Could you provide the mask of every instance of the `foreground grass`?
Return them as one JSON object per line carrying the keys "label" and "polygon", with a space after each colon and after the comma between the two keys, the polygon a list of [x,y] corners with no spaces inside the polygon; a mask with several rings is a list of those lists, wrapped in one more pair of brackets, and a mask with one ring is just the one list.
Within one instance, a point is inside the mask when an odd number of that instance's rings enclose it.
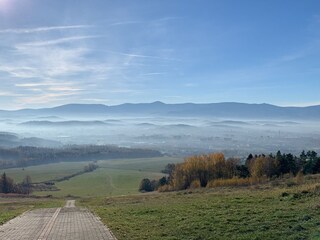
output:
{"label": "foreground grass", "polygon": [[84,199],[81,204],[89,207],[111,228],[119,240],[124,239],[187,239],[193,240],[208,239],[320,239],[320,195],[314,191],[314,186],[307,185],[299,187],[278,189],[267,189],[263,190],[251,189],[238,190],[234,189],[223,189],[212,191],[204,190],[196,192],[188,192],[149,194],[123,197]]}
{"label": "foreground grass", "polygon": [[62,207],[64,204],[66,202],[62,199],[50,199],[28,198],[0,198],[0,225],[1,225],[28,210],[39,208],[51,208]]}

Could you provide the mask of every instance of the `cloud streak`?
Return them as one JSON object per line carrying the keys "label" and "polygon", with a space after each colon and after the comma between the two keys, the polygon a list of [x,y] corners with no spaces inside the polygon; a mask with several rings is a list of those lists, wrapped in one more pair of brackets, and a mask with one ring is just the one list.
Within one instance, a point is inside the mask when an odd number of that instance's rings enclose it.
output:
{"label": "cloud streak", "polygon": [[90,35],[87,35],[83,36],[75,36],[62,38],[51,40],[40,41],[36,42],[25,43],[16,46],[17,48],[30,47],[37,47],[54,45],[71,42],[88,39],[91,39],[100,37],[101,36]]}
{"label": "cloud streak", "polygon": [[124,52],[120,52],[109,50],[103,50],[103,51],[111,53],[125,56],[133,58],[145,58],[158,60],[171,61],[180,61],[180,59],[178,59],[167,57],[156,56],[140,54]]}
{"label": "cloud streak", "polygon": [[94,27],[91,25],[70,25],[66,26],[49,26],[45,27],[29,28],[16,28],[0,30],[0,34],[10,33],[17,34],[26,34],[44,32],[62,30],[79,29],[90,28]]}
{"label": "cloud streak", "polygon": [[0,97],[15,97],[24,96],[21,94],[19,94],[11,92],[4,91],[0,91]]}

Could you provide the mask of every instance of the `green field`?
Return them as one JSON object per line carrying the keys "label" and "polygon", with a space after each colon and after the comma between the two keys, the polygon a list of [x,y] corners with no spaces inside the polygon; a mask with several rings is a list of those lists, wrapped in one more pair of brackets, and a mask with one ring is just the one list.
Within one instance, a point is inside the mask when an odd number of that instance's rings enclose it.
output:
{"label": "green field", "polygon": [[300,187],[276,189],[229,189],[189,191],[170,193],[160,193],[121,197],[101,198],[86,199],[82,200],[82,205],[89,207],[110,227],[119,240],[134,239],[172,240],[177,239],[185,240],[224,239],[271,239],[320,239],[320,194],[308,185]]}
{"label": "green field", "polygon": [[[167,163],[182,161],[182,159],[176,158],[162,157],[160,158],[124,159],[120,159],[100,161],[97,162],[100,168],[92,172],[77,176],[69,180],[56,183],[56,185],[60,191],[52,191],[34,192],[35,195],[42,195],[40,196],[51,195],[57,197],[75,196],[76,197],[101,196],[109,196],[135,194],[138,193],[139,182],[145,177],[152,178],[159,178],[163,176],[161,171]],[[28,167],[23,169],[19,168],[5,170],[8,176],[12,177],[16,182],[20,182],[27,175],[31,176],[33,182],[39,182],[59,178],[81,171],[89,162],[77,162],[69,163],[60,163]]]}
{"label": "green field", "polygon": [[15,182],[21,182],[26,175],[32,176],[31,177],[33,182],[39,182],[48,180],[58,178],[75,173],[76,172],[83,170],[83,167],[89,163],[87,162],[71,162],[73,163],[67,162],[69,163],[60,163],[43,165],[27,167],[23,168],[14,168],[10,169],[0,170],[2,172],[6,172],[6,173],[9,177],[13,178]]}

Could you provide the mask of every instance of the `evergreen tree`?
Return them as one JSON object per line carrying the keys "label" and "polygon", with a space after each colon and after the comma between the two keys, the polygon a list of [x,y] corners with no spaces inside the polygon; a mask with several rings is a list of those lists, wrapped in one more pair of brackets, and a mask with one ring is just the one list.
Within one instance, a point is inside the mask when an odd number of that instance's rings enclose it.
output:
{"label": "evergreen tree", "polygon": [[10,189],[8,179],[5,172],[4,172],[1,177],[2,189],[1,188],[2,192],[3,193],[9,193],[10,191]]}

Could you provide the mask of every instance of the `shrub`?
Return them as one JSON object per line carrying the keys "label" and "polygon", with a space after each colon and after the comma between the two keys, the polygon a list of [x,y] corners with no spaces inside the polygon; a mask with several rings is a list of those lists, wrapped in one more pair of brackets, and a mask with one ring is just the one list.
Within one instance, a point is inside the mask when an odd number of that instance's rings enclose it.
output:
{"label": "shrub", "polygon": [[318,185],[315,185],[313,192],[317,194],[320,193],[320,184],[316,184]]}
{"label": "shrub", "polygon": [[163,173],[170,175],[172,174],[175,168],[175,164],[171,163],[170,163],[166,165],[164,169],[165,170],[160,171]]}
{"label": "shrub", "polygon": [[299,171],[296,177],[295,178],[297,184],[303,184],[304,182],[304,175],[302,171]]}
{"label": "shrub", "polygon": [[171,185],[162,185],[164,186],[160,186],[157,190],[160,192],[166,192],[173,191],[174,190]]}
{"label": "shrub", "polygon": [[159,179],[158,184],[159,186],[163,186],[167,184],[168,183],[168,179],[169,178],[163,177]]}
{"label": "shrub", "polygon": [[146,179],[142,179],[140,183],[139,190],[141,192],[149,192],[154,191],[154,189],[151,182],[148,178],[144,178]]}
{"label": "shrub", "polygon": [[192,182],[190,186],[191,189],[194,189],[202,187],[201,186],[200,180],[196,180],[192,181]]}
{"label": "shrub", "polygon": [[290,179],[290,180],[287,181],[286,184],[287,187],[292,187],[298,184],[294,181]]}
{"label": "shrub", "polygon": [[98,165],[93,163],[90,163],[86,166],[84,166],[84,172],[91,172],[98,168]]}
{"label": "shrub", "polygon": [[252,185],[257,184],[261,184],[266,183],[268,182],[268,178],[265,176],[261,176],[263,177],[253,177],[249,178]]}

